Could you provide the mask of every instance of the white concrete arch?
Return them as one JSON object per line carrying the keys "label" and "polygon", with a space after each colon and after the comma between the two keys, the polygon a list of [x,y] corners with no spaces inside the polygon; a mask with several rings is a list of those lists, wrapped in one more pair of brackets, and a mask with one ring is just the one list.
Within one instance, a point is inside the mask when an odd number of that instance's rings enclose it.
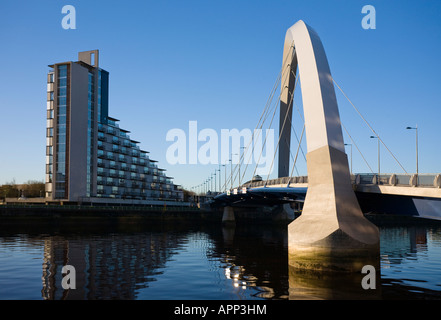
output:
{"label": "white concrete arch", "polygon": [[[295,267],[315,269],[356,271],[365,264],[371,263],[372,253],[376,254],[379,249],[379,235],[378,228],[367,220],[363,215],[352,187],[348,162],[345,150],[338,107],[331,73],[322,43],[317,33],[301,20],[287,30],[284,47],[284,55],[280,118],[281,139],[279,153],[279,176],[289,176],[289,153],[292,107],[291,106],[297,68],[301,84],[307,146],[308,189],[303,209],[302,215],[289,225],[289,237],[288,242],[289,264]],[[346,256],[348,252],[358,261],[347,263]],[[285,127],[281,129],[287,115]],[[284,72],[288,68],[291,72]]]}
{"label": "white concrete arch", "polygon": [[[294,92],[295,78],[296,73],[300,76],[305,122],[305,127],[307,146],[307,151],[311,152],[321,147],[328,145],[345,153],[339,112],[332,78],[326,55],[321,41],[317,33],[301,20],[287,30],[285,38],[283,58],[284,64],[282,68],[283,75],[282,82],[280,120],[279,128],[282,132],[279,155],[279,177],[289,176],[289,147],[291,127],[290,122],[292,115],[292,106],[288,109],[288,104],[293,101],[291,96]],[[287,112],[289,113],[284,128],[283,123]],[[292,72],[286,72],[289,67]],[[291,46],[296,47],[293,51]]]}

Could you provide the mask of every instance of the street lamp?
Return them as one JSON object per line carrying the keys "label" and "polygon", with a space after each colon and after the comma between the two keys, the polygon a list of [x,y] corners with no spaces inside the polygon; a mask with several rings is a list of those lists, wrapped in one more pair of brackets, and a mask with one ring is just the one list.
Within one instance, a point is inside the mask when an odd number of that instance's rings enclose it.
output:
{"label": "street lamp", "polygon": [[415,130],[416,134],[416,172],[417,176],[419,172],[418,163],[418,129],[417,125],[414,127],[406,127],[406,129],[411,130]]}
{"label": "street lamp", "polygon": [[[238,168],[239,172],[238,170],[239,176],[239,188],[241,185],[241,177],[240,173],[241,159],[241,154],[243,154],[240,150],[239,159],[239,170]],[[239,148],[241,149],[241,150],[246,148],[247,147],[243,146]]]}
{"label": "street lamp", "polygon": [[350,172],[352,175],[352,144],[345,144],[345,146],[350,146],[351,153],[350,154],[350,159],[351,157],[350,162],[351,162],[350,165]]}
{"label": "street lamp", "polygon": [[230,190],[231,190],[233,186],[232,177],[232,159],[229,159],[230,165],[230,187],[231,185]]}
{"label": "street lamp", "polygon": [[225,174],[224,181],[224,192],[226,192],[226,180],[227,182],[226,177],[226,169],[227,171],[226,167],[226,164],[223,164],[222,167],[224,167],[224,176]]}
{"label": "street lamp", "polygon": [[218,170],[214,169],[214,188],[213,189],[215,193],[216,191],[216,171]]}
{"label": "street lamp", "polygon": [[[232,157],[233,156],[238,155],[240,154],[235,153],[233,154],[231,154],[231,159]],[[231,180],[232,178],[232,163],[231,164]],[[233,181],[231,181],[231,186],[233,186]],[[240,167],[240,162],[239,164],[239,169]],[[232,187],[231,188],[232,190]],[[232,161],[232,159],[231,160]]]}
{"label": "street lamp", "polygon": [[378,143],[378,181],[379,183],[380,169],[380,139],[376,136],[370,136],[371,139],[377,139]]}
{"label": "street lamp", "polygon": [[223,192],[221,190],[221,168],[220,170],[221,165],[219,163],[219,169],[216,169],[217,172],[218,170],[219,175],[218,173],[219,179],[219,193]]}

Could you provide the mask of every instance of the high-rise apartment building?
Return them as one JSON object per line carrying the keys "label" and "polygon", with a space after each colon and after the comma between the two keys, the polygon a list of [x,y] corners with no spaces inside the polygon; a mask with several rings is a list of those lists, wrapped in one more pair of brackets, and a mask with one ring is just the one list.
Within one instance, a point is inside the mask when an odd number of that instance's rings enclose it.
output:
{"label": "high-rise apartment building", "polygon": [[179,201],[183,199],[183,193],[179,186],[173,184],[172,178],[167,176],[164,169],[158,168],[157,161],[150,159],[147,151],[140,149],[139,142],[130,138],[128,131],[119,127],[118,120],[109,116],[109,73],[99,67],[99,50],[79,52],[77,62],[64,62],[51,65],[47,78],[47,127],[46,166],[46,197],[48,201],[86,202],[133,203],[146,204],[161,200]]}

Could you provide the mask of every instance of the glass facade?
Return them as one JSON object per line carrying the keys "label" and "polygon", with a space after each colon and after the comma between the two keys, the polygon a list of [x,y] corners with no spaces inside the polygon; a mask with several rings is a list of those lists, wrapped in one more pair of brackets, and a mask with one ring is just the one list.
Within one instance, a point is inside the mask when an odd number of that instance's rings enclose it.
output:
{"label": "glass facade", "polygon": [[66,119],[67,113],[67,81],[68,65],[58,65],[57,68],[57,113],[56,124],[57,128],[56,133],[56,155],[55,172],[56,176],[55,191],[55,199],[62,199],[66,197],[66,186],[67,182],[66,175],[66,141],[67,123]]}
{"label": "glass facade", "polygon": [[93,188],[93,165],[94,143],[94,125],[95,121],[94,117],[95,101],[95,80],[94,73],[89,71],[88,76],[88,110],[87,143],[87,167],[86,196],[90,198]]}
{"label": "glass facade", "polygon": [[109,73],[106,71],[98,68],[98,121],[105,124],[107,123],[108,113],[108,95],[109,77]]}

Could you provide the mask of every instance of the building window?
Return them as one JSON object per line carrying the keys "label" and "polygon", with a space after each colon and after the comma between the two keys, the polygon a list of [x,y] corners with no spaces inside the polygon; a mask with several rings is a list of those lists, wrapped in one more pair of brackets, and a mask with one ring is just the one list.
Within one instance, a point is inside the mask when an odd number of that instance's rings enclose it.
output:
{"label": "building window", "polygon": [[53,128],[47,128],[47,137],[53,137],[54,135],[54,133]]}

